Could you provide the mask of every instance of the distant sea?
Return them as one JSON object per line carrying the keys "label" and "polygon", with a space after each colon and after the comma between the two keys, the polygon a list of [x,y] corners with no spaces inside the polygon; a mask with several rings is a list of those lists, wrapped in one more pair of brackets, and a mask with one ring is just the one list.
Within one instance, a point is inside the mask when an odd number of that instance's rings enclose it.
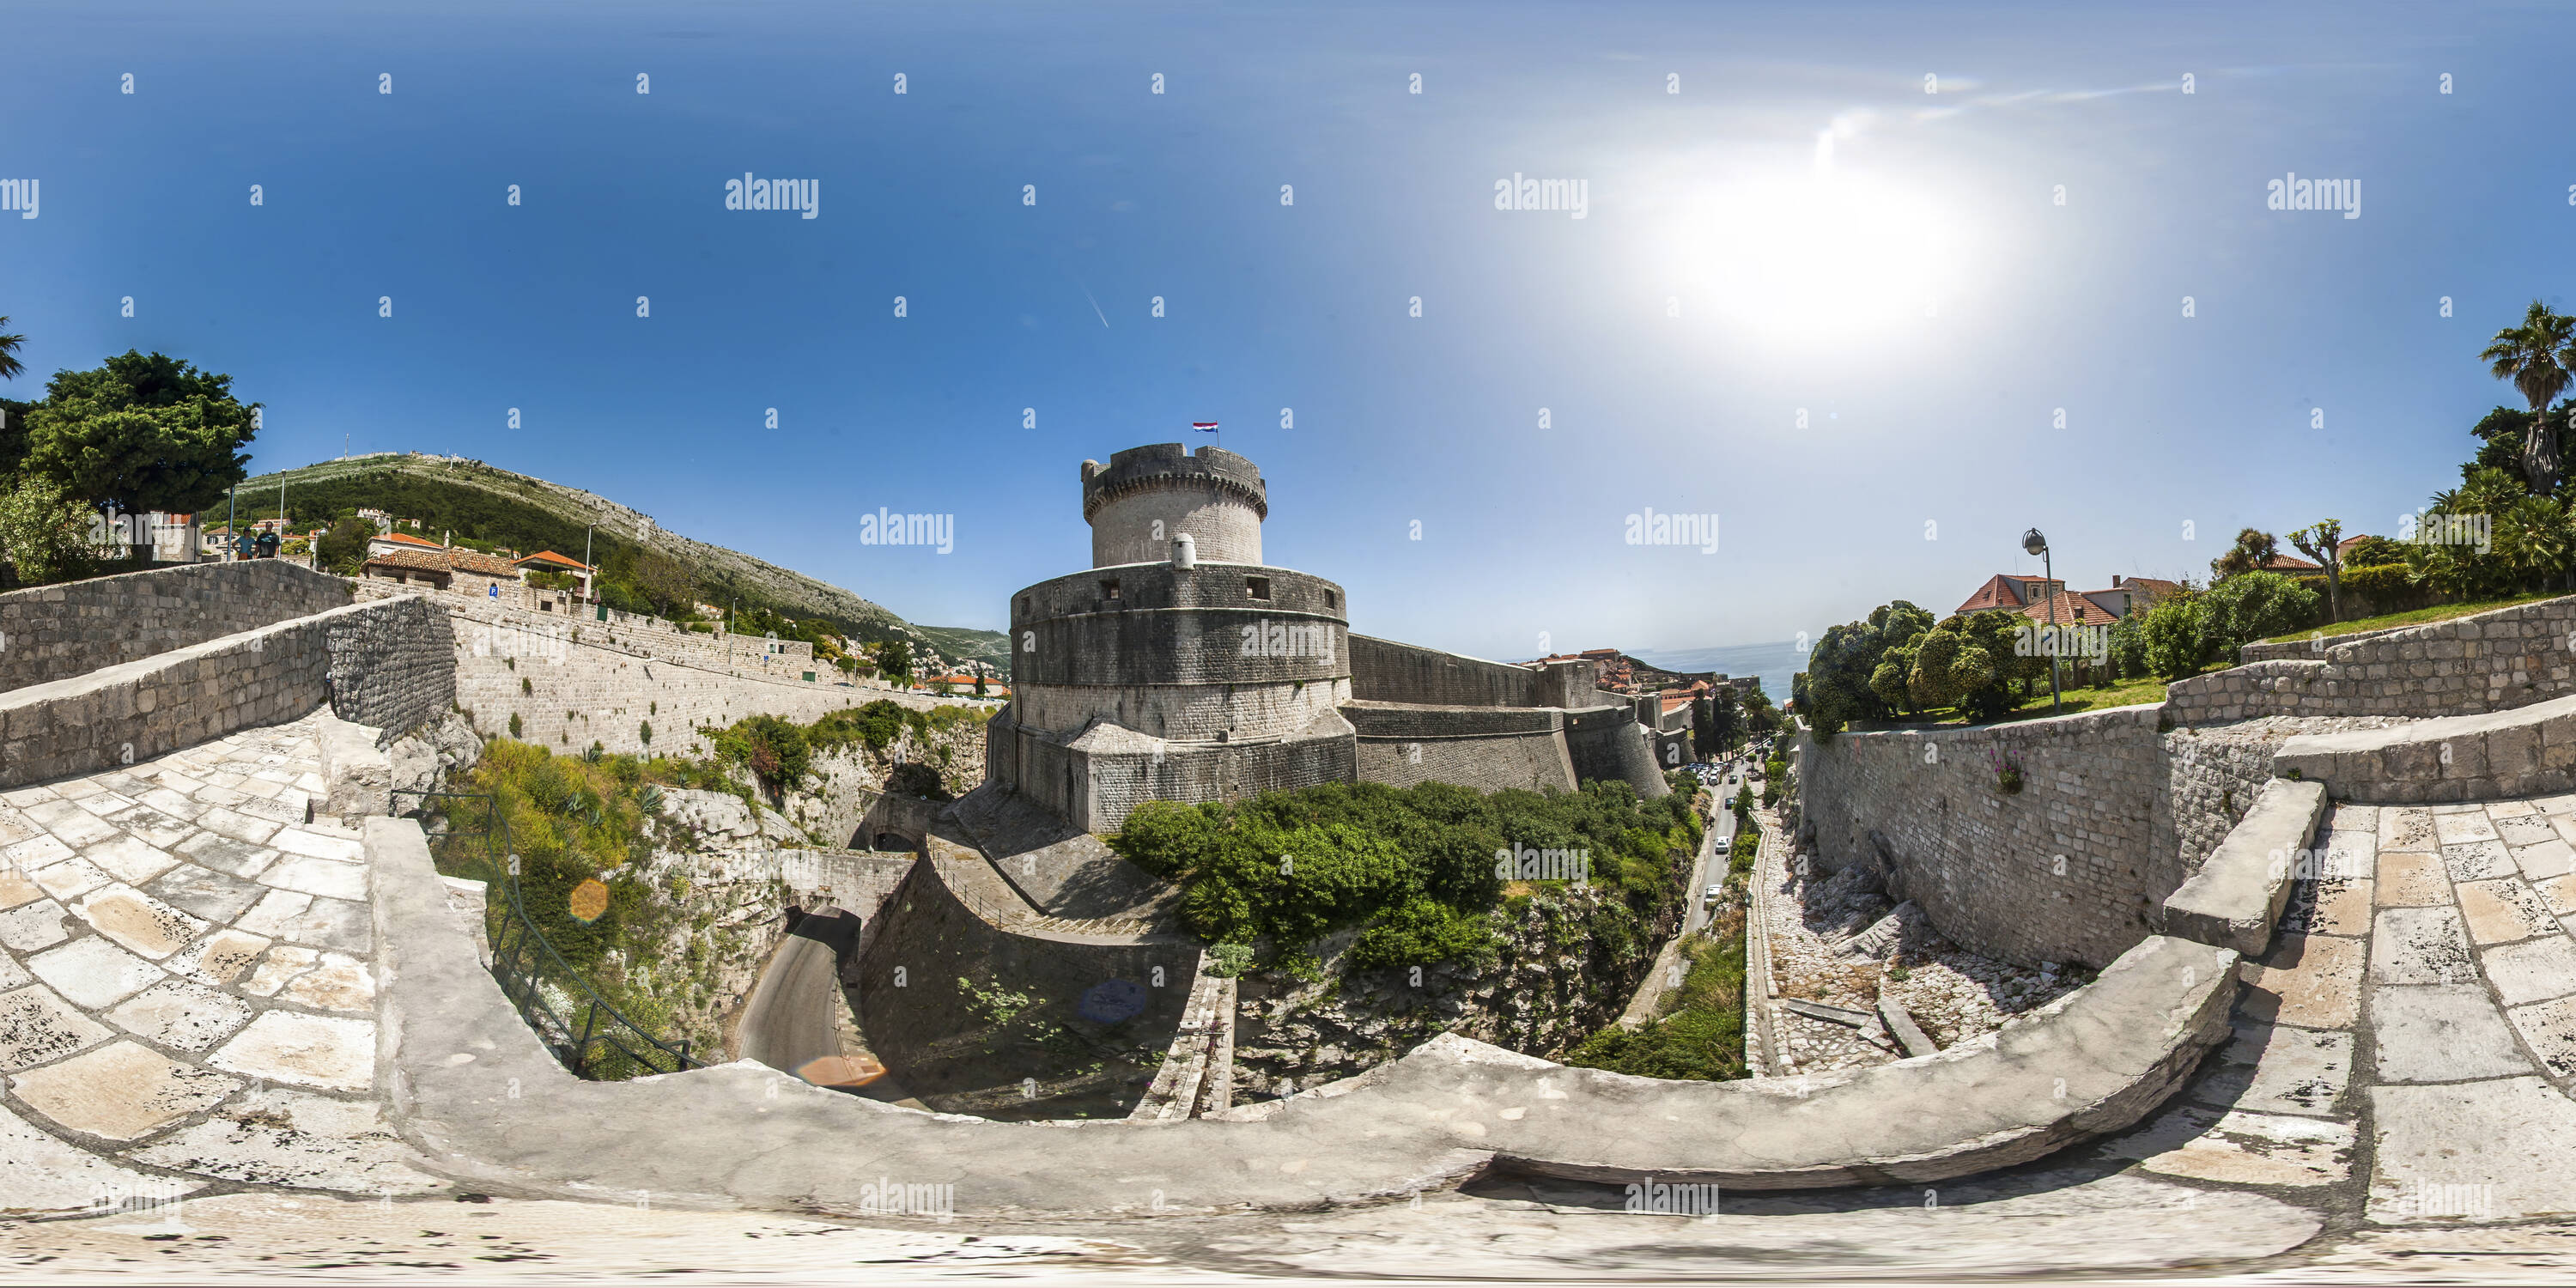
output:
{"label": "distant sea", "polygon": [[1631,656],[1673,671],[1714,671],[1733,676],[1758,676],[1765,694],[1775,706],[1791,700],[1791,675],[1804,668],[1806,659],[1793,642],[1723,646],[1691,650],[1649,651],[1632,649]]}

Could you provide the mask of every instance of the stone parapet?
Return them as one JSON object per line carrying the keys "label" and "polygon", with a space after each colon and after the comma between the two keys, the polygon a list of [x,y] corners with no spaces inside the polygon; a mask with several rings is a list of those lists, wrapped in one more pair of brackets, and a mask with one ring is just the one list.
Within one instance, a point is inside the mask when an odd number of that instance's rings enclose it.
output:
{"label": "stone parapet", "polygon": [[0,593],[0,692],[57,680],[325,611],[351,603],[350,583],[279,559],[183,565]]}
{"label": "stone parapet", "polygon": [[[92,772],[135,762],[244,728],[292,720],[328,702],[346,720],[354,713],[436,712],[454,699],[453,676],[416,656],[417,608],[404,600],[356,604],[171,650],[64,679],[0,693],[0,787]],[[365,661],[404,658],[371,671]]]}
{"label": "stone parapet", "polygon": [[[1656,1080],[1567,1067],[1446,1034],[1356,1079],[1202,1118],[1164,1122],[1003,1123],[911,1110],[824,1090],[747,1062],[621,1083],[581,1083],[555,1063],[513,1011],[450,912],[416,823],[379,817],[366,823],[378,930],[380,1039],[393,1120],[435,1170],[469,1184],[558,1197],[649,1196],[664,1203],[860,1215],[881,1181],[953,1185],[956,1215],[1198,1215],[1226,1209],[1305,1210],[1444,1189],[1495,1167],[1588,1180],[1712,1182],[1747,1191],[1931,1182],[2017,1165],[2139,1122],[2225,1037],[2237,986],[2234,952],[2162,936],[2140,942],[2087,986],[1999,1032],[1952,1050],[1846,1075],[1716,1083]],[[1243,1167],[1246,1157],[1303,1165]]]}
{"label": "stone parapet", "polygon": [[2250,810],[2194,875],[2163,902],[2164,933],[2231,950],[2251,959],[2266,952],[2297,873],[2297,865],[2327,808],[2327,790],[2321,782],[2274,779],[2266,786]]}

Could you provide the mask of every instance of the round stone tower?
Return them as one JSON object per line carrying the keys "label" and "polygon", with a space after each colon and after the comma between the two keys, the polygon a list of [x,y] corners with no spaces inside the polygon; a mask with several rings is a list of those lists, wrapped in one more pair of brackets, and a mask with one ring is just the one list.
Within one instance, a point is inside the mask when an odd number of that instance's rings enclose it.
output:
{"label": "round stone tower", "polygon": [[1169,561],[1174,537],[1185,533],[1194,539],[1197,560],[1257,565],[1262,562],[1261,525],[1267,513],[1266,486],[1256,465],[1245,457],[1208,445],[1191,454],[1179,442],[1136,447],[1113,455],[1107,467],[1089,459],[1081,463],[1084,515],[1091,526],[1094,567]]}
{"label": "round stone tower", "polygon": [[1355,733],[1338,708],[1351,699],[1349,636],[1341,586],[1316,576],[1261,564],[1266,488],[1252,461],[1219,449],[1160,444],[1115,453],[1108,464],[1082,462],[1084,512],[1093,529],[1093,567],[1023,588],[1011,600],[1012,701],[986,724],[988,776],[1090,832],[1111,832],[1144,800],[1218,801],[1354,778]]}

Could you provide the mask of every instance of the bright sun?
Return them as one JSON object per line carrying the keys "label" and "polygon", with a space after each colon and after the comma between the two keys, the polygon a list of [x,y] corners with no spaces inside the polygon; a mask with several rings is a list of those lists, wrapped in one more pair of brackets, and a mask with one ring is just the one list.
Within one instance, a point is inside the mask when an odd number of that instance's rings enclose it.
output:
{"label": "bright sun", "polygon": [[1963,250],[1947,215],[1929,202],[1865,178],[1822,170],[1796,179],[1733,183],[1710,188],[1692,203],[1692,215],[1670,231],[1676,286],[1729,322],[1793,342],[1836,341],[1902,323],[1937,318],[1942,292],[1956,284],[1956,263]]}

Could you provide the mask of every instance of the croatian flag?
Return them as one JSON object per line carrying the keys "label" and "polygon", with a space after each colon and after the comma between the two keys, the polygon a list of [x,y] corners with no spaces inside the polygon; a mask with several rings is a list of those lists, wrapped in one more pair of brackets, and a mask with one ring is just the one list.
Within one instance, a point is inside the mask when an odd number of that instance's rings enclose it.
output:
{"label": "croatian flag", "polygon": [[1218,422],[1192,422],[1193,431],[1214,433],[1218,431]]}

